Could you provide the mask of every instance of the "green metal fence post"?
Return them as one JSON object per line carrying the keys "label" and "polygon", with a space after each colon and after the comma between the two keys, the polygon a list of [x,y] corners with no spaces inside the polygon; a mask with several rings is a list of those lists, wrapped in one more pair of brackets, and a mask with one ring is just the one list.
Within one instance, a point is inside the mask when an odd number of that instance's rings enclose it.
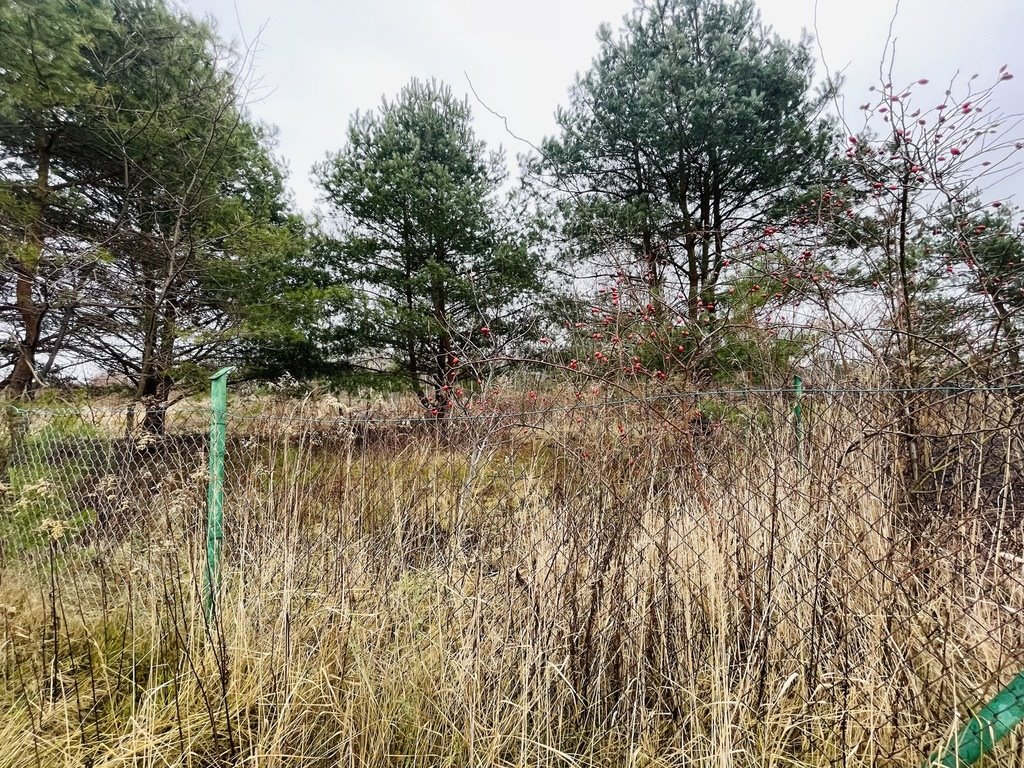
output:
{"label": "green metal fence post", "polygon": [[223,535],[224,474],[227,416],[227,385],[228,375],[234,368],[229,367],[220,370],[211,377],[211,420],[209,440],[209,469],[207,507],[207,562],[205,578],[205,607],[207,620],[212,622],[216,614],[216,605],[220,584],[220,564]]}
{"label": "green metal fence post", "polygon": [[804,430],[802,404],[803,386],[802,378],[798,375],[794,375],[794,389],[795,403],[794,408],[795,426],[796,448],[796,456],[799,468],[803,469],[805,464],[804,457]]}
{"label": "green metal fence post", "polygon": [[996,743],[1011,732],[1024,718],[1024,672],[1022,672],[959,730],[942,749],[930,756],[926,763],[926,767],[954,768],[973,765],[994,748]]}

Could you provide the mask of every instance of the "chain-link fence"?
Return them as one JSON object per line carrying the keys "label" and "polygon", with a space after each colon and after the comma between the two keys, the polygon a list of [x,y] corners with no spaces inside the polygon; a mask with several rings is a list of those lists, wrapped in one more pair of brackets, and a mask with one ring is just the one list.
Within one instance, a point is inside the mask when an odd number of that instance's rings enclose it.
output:
{"label": "chain-link fence", "polygon": [[[8,411],[2,485],[0,600],[5,607],[2,696],[9,713],[0,729],[25,765],[189,764],[316,765],[921,765],[1024,669],[1024,391],[1002,388],[899,390],[735,391],[593,401],[470,404],[443,419],[306,402],[240,401],[232,405],[227,431],[223,554],[214,612],[206,611],[209,409],[178,404],[162,416],[160,434],[122,408]],[[959,746],[964,759],[1013,723],[1012,700]],[[1014,733],[994,748],[992,765],[1024,765],[1024,739]]]}

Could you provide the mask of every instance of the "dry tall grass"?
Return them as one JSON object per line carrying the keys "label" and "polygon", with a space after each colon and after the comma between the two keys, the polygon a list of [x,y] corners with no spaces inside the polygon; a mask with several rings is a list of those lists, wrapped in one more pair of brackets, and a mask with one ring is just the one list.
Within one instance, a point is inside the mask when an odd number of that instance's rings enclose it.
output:
{"label": "dry tall grass", "polygon": [[[439,431],[416,423],[317,422],[298,413],[234,425],[229,450],[226,562],[216,620],[205,621],[202,596],[205,485],[202,453],[170,448],[174,438],[113,449],[63,485],[61,509],[27,545],[9,548],[0,576],[3,617],[0,766],[714,766],[918,765],[964,715],[1024,667],[1024,560],[1015,502],[1024,469],[1015,406],[1004,399],[964,397],[920,409],[919,465],[909,468],[907,445],[892,398],[862,397],[808,402],[807,467],[796,461],[790,404],[777,396],[718,404],[698,420],[688,404],[572,409],[547,416],[466,420]],[[82,460],[82,439],[53,437],[33,448],[59,484],[62,465]],[[1010,740],[994,765],[1024,765],[1020,740]],[[95,514],[81,531],[61,518],[86,507]]]}

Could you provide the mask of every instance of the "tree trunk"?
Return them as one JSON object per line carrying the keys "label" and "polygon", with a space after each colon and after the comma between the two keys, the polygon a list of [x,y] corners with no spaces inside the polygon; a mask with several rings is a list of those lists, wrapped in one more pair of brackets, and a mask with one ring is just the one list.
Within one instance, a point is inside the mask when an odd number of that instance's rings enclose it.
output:
{"label": "tree trunk", "polygon": [[445,414],[450,400],[450,391],[455,381],[456,374],[453,360],[454,356],[451,343],[451,336],[448,328],[446,306],[446,293],[443,281],[436,278],[432,289],[433,297],[433,308],[434,320],[438,327],[436,364],[435,407],[441,416]]}
{"label": "tree trunk", "polygon": [[[927,469],[923,456],[924,445],[920,433],[917,399],[913,390],[921,384],[921,363],[915,337],[916,329],[914,321],[915,312],[910,259],[908,247],[910,173],[904,172],[901,195],[896,247],[899,293],[898,291],[895,326],[900,335],[896,342],[903,374],[898,385],[907,390],[899,396],[901,403],[901,428],[905,450],[904,481],[906,485],[908,516],[915,543],[927,524],[925,476]],[[893,248],[891,242],[886,248]]]}
{"label": "tree trunk", "polygon": [[28,396],[36,380],[35,369],[35,357],[39,342],[45,308],[35,302],[32,289],[35,281],[35,269],[25,269],[20,264],[17,269],[16,304],[23,328],[23,336],[19,344],[19,349],[15,365],[7,385],[7,392],[10,397],[19,398]]}
{"label": "tree trunk", "polygon": [[997,316],[996,343],[998,343],[998,334],[1001,327],[1007,341],[1007,353],[1011,371],[1014,376],[1018,375],[1021,369],[1020,340],[1013,317],[1009,309],[999,296],[998,291],[989,291],[991,300]]}
{"label": "tree trunk", "polygon": [[701,305],[700,288],[700,281],[696,238],[690,231],[685,236],[685,244],[688,268],[688,286],[687,303],[689,320],[694,324],[698,319]]}
{"label": "tree trunk", "polygon": [[[405,330],[405,341],[407,360],[407,371],[410,382],[417,399],[425,410],[431,407],[429,398],[420,379],[421,370],[417,346],[419,339],[409,328]],[[411,249],[410,234],[411,225],[407,219],[403,236],[404,248],[404,294],[405,308],[409,318],[413,317],[415,304],[412,286],[413,274],[413,266],[408,254]]]}
{"label": "tree trunk", "polygon": [[149,305],[144,321],[142,340],[141,361],[136,389],[136,399],[143,405],[144,413],[141,424],[144,431],[151,434],[163,434],[165,425],[165,410],[162,406],[159,395],[160,379],[157,360],[158,328],[158,309],[155,305],[156,301],[156,287],[154,279],[147,279],[146,284],[146,300]]}
{"label": "tree trunk", "polygon": [[9,397],[20,398],[29,395],[36,380],[35,359],[41,336],[46,307],[36,302],[33,290],[37,280],[39,263],[43,257],[45,242],[45,220],[47,200],[49,192],[50,158],[55,136],[49,135],[40,140],[36,183],[33,191],[34,203],[33,219],[29,224],[27,232],[28,251],[15,256],[16,287],[15,292],[15,303],[23,331],[13,371],[6,384],[6,392]]}
{"label": "tree trunk", "polygon": [[712,180],[712,216],[711,225],[713,241],[713,251],[712,264],[705,277],[704,286],[705,302],[714,304],[713,314],[717,309],[717,303],[715,299],[715,291],[724,265],[724,244],[723,217],[721,209],[722,192],[720,183],[716,172]]}
{"label": "tree trunk", "polygon": [[56,335],[53,339],[52,343],[48,344],[50,351],[46,361],[40,370],[40,378],[44,379],[50,374],[63,347],[75,313],[75,306],[65,308],[62,314],[59,329]]}
{"label": "tree trunk", "polygon": [[[679,184],[679,199],[678,203],[683,221],[683,236],[687,262],[686,273],[688,283],[686,297],[689,321],[694,324],[698,319],[701,305],[700,288],[700,265],[698,255],[697,234],[694,230],[692,216],[690,212],[688,198],[689,191],[688,180],[689,175],[684,169],[683,178]],[[680,166],[683,167],[684,159],[680,155]]]}
{"label": "tree trunk", "polygon": [[660,320],[665,315],[665,304],[663,284],[663,270],[660,262],[661,256],[657,251],[654,244],[654,238],[649,225],[645,224],[642,236],[643,259],[648,271],[648,290],[650,298],[650,302],[654,309],[654,316]]}

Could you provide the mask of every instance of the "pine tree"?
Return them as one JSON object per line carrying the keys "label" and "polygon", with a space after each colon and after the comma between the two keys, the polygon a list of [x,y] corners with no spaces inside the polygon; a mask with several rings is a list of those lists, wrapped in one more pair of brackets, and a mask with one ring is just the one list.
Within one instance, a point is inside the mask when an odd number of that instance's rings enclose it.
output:
{"label": "pine tree", "polygon": [[641,0],[616,37],[607,25],[599,31],[600,51],[589,70],[578,78],[571,91],[569,105],[556,113],[562,135],[544,143],[541,168],[554,186],[566,193],[562,204],[568,237],[581,257],[608,259],[647,285],[657,305],[670,301],[665,286],[678,287],[692,321],[703,308],[716,306],[715,289],[724,268],[731,238],[761,223],[769,207],[813,179],[827,155],[832,131],[818,116],[825,92],[812,93],[812,58],[808,42],[788,43],[763,26],[750,0]]}
{"label": "pine tree", "polygon": [[451,402],[450,393],[457,382],[468,375],[463,364],[485,342],[489,318],[521,302],[539,287],[537,258],[516,233],[502,206],[503,163],[500,153],[490,152],[473,133],[469,103],[455,99],[447,86],[439,83],[412,81],[393,101],[385,100],[378,111],[356,115],[349,126],[347,145],[317,168],[321,183],[341,225],[337,267],[340,278],[364,289],[370,296],[364,346],[390,353],[425,406],[441,412]]}

